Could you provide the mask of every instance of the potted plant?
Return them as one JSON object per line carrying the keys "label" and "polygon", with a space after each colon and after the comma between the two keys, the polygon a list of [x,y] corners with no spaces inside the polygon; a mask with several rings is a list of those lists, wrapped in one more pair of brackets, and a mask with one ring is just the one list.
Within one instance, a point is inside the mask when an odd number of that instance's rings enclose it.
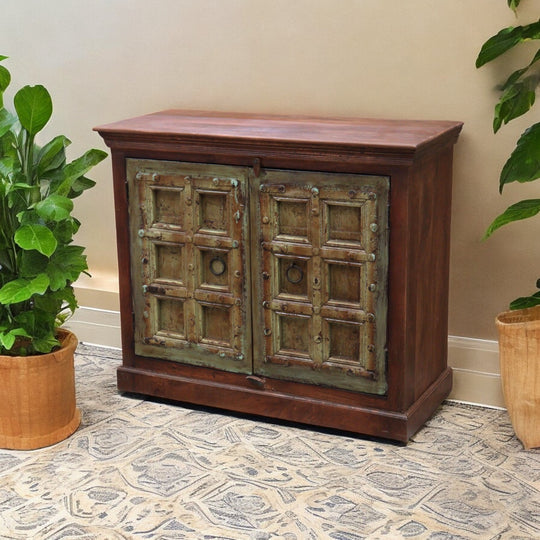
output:
{"label": "potted plant", "polygon": [[[528,295],[510,302],[510,311],[499,314],[496,320],[498,332],[502,383],[505,402],[516,434],[526,448],[540,446],[540,289]],[[535,95],[540,79],[540,50],[538,50],[527,65],[511,73],[502,85],[500,98],[495,107],[493,127],[495,133],[504,124],[528,112],[535,102]],[[520,137],[513,151],[502,169],[498,188],[501,193],[505,185],[514,182],[530,182],[540,178],[540,121],[530,126]],[[476,66],[480,67],[528,41],[540,39],[540,20],[530,24],[505,28],[484,43],[476,61]],[[540,199],[528,199],[515,203],[509,207],[491,223],[483,237],[487,238],[502,225],[534,216],[540,212]],[[507,0],[508,6],[516,12],[521,0]],[[540,278],[536,283],[536,289],[540,288]]]}
{"label": "potted plant", "polygon": [[93,149],[71,162],[67,163],[65,151],[70,142],[65,136],[59,135],[42,146],[37,145],[36,136],[47,124],[52,114],[52,100],[47,90],[41,85],[23,87],[13,96],[14,113],[4,107],[3,95],[11,80],[10,72],[0,64],[0,395],[0,448],[31,449],[53,444],[67,437],[77,429],[81,418],[75,402],[73,355],[78,341],[74,335],[60,327],[77,306],[71,284],[88,268],[83,248],[72,243],[80,224],[72,215],[73,199],[96,183],[84,176],[90,169],[106,157],[106,152]]}

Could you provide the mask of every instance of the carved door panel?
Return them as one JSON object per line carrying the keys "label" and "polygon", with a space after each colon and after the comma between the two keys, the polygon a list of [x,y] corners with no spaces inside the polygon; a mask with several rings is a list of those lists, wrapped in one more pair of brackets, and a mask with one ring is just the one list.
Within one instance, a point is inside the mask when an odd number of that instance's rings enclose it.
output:
{"label": "carved door panel", "polygon": [[389,181],[387,177],[290,171],[265,170],[254,187],[252,201],[256,201],[254,215],[254,228],[259,227],[260,237],[254,241],[253,278],[255,282],[254,371],[262,375],[378,394],[386,393],[386,292],[388,219],[387,212]]}
{"label": "carved door panel", "polygon": [[131,265],[134,309],[135,351],[139,354],[232,371],[250,373],[252,369],[250,342],[251,337],[250,280],[249,262],[245,252],[248,235],[246,203],[247,170],[239,167],[128,159],[127,166],[131,238]]}

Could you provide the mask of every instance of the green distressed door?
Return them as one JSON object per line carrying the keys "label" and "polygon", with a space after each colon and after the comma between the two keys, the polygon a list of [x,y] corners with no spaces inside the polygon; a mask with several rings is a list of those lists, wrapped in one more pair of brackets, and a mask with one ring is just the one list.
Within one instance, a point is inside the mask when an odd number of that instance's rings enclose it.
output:
{"label": "green distressed door", "polygon": [[127,159],[127,170],[131,239],[131,265],[136,354],[249,374],[252,370],[251,339],[251,306],[249,260],[246,253],[248,235],[247,188],[247,169],[225,166],[136,159]]}
{"label": "green distressed door", "polygon": [[253,242],[255,343],[254,362],[255,374],[378,394],[386,393],[386,323],[387,301],[386,295],[389,179],[385,177],[293,171],[265,170],[253,185],[254,229],[258,229],[258,237]]}

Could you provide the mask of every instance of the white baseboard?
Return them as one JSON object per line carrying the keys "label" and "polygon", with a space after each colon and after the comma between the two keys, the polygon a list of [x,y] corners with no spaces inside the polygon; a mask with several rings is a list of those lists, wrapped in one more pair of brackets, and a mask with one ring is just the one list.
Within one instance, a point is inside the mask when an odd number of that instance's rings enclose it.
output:
{"label": "white baseboard", "polygon": [[500,378],[498,345],[497,341],[491,341],[465,337],[449,336],[448,345],[448,365],[453,368],[453,388],[449,398],[453,400],[493,407],[505,408]]}
{"label": "white baseboard", "polygon": [[121,348],[120,314],[119,311],[106,310],[87,307],[79,307],[71,318],[63,325],[76,334],[80,342],[108,347]]}
{"label": "white baseboard", "polygon": [[[451,400],[493,407],[504,407],[500,378],[497,342],[465,337],[449,336],[448,345],[448,363],[453,369],[453,389],[449,397]],[[98,309],[87,307],[80,307],[66,325],[75,332],[81,342],[115,348],[121,348],[120,315],[118,311]]]}

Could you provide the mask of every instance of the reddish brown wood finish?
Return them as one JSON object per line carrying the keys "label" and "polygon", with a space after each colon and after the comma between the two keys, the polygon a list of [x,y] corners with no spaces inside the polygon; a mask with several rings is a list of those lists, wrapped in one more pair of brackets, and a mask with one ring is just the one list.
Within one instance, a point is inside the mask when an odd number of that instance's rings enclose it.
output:
{"label": "reddish brown wood finish", "polygon": [[[451,391],[451,372],[447,365],[447,326],[450,212],[453,146],[463,125],[457,122],[380,120],[270,116],[192,111],[165,111],[96,128],[112,150],[119,263],[123,356],[123,364],[118,370],[118,390],[328,427],[406,442]],[[390,176],[387,350],[387,395],[380,396],[261,377],[254,377],[135,355],[134,351],[128,208],[126,189],[126,158],[152,159],[271,168]]]}

